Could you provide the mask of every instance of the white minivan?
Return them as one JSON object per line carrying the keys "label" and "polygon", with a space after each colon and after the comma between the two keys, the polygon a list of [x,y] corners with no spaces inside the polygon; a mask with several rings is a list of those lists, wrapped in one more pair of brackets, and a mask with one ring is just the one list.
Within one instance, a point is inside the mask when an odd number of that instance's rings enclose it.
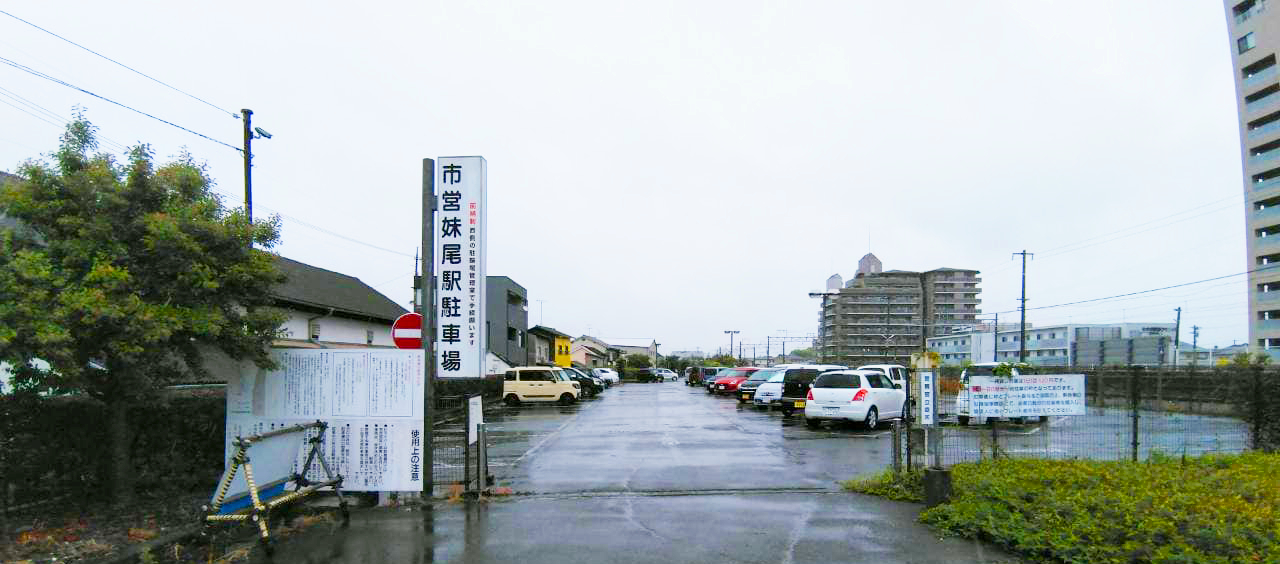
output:
{"label": "white minivan", "polygon": [[563,405],[575,403],[581,395],[580,383],[573,381],[560,367],[546,366],[513,367],[504,374],[503,399],[508,406],[517,406],[525,402],[558,402]]}

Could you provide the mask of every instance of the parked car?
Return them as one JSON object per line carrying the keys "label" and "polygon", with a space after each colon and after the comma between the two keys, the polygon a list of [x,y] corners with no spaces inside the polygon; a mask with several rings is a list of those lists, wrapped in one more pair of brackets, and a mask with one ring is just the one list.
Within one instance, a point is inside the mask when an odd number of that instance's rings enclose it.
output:
{"label": "parked car", "polygon": [[661,382],[661,375],[653,368],[641,368],[634,371],[635,378],[637,382]]}
{"label": "parked car", "polygon": [[739,403],[745,403],[753,400],[756,391],[760,385],[766,382],[773,376],[782,370],[779,368],[765,368],[751,373],[750,377],[739,384],[737,392]]}
{"label": "parked car", "polygon": [[[973,418],[971,411],[970,389],[969,376],[990,376],[995,375],[996,369],[1004,363],[988,362],[986,363],[978,363],[967,366],[961,373],[961,388],[957,395],[956,403],[957,421],[962,426],[968,425]],[[1018,376],[1022,374],[1030,374],[1034,372],[1034,367],[1028,364],[1022,363],[1010,365],[1010,376]],[[1024,418],[1016,417],[1009,420],[1016,424],[1024,423]],[[990,422],[996,418],[979,418]]]}
{"label": "parked car", "polygon": [[844,420],[862,422],[867,429],[875,429],[882,419],[903,417],[906,412],[906,393],[902,386],[891,381],[890,377],[878,371],[868,370],[841,370],[822,373],[816,377],[808,391],[804,411],[806,425],[810,428],[816,428],[825,420]]}
{"label": "parked car", "polygon": [[605,386],[602,381],[587,374],[583,371],[576,368],[569,367],[563,369],[573,379],[581,384],[583,390],[588,397],[594,397],[604,390]]}
{"label": "parked car", "polygon": [[663,368],[656,369],[657,373],[661,376],[661,381],[674,381],[678,380],[679,375],[673,371],[669,369]]}
{"label": "parked car", "polygon": [[879,372],[889,377],[892,383],[902,386],[904,390],[907,385],[907,369],[905,366],[893,364],[878,364],[874,365],[866,365],[857,367],[856,370],[870,370]]}
{"label": "parked car", "polygon": [[714,379],[715,374],[722,369],[721,367],[703,366],[691,367],[691,371],[685,383],[690,386],[705,386],[707,378]]}
{"label": "parked car", "polygon": [[737,393],[740,384],[745,381],[754,373],[760,370],[758,367],[737,367],[718,373],[713,385],[709,391],[716,394],[725,395],[733,395]]}
{"label": "parked car", "polygon": [[847,370],[848,366],[838,365],[818,365],[788,365],[784,368],[778,368],[778,372],[758,387],[753,400],[756,406],[777,407],[788,417],[797,409],[805,409],[809,385],[820,373],[838,370]]}
{"label": "parked car", "polygon": [[619,382],[620,378],[615,370],[608,368],[593,368],[591,371],[592,375],[597,377],[603,380],[610,386]]}
{"label": "parked car", "polygon": [[565,405],[576,402],[581,394],[581,385],[571,380],[565,372],[557,367],[539,366],[514,367],[504,374],[503,395],[506,405],[515,406],[525,402],[558,402]]}

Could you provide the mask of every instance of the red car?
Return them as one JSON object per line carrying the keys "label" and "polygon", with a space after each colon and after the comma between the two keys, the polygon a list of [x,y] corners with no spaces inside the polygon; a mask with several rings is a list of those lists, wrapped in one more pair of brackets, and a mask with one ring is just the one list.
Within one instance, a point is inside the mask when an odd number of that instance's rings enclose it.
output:
{"label": "red car", "polygon": [[720,371],[717,375],[718,377],[711,386],[709,386],[708,391],[715,394],[732,394],[736,393],[740,384],[748,379],[751,374],[761,369],[756,367],[739,367]]}

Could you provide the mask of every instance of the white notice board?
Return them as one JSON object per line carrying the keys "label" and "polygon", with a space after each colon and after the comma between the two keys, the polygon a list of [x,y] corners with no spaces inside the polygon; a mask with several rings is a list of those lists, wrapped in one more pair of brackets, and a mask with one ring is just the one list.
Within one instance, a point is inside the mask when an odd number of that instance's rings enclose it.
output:
{"label": "white notice board", "polygon": [[[334,473],[344,476],[343,489],[354,491],[422,491],[424,471],[421,467],[425,353],[420,350],[366,349],[272,349],[271,354],[279,369],[265,372],[250,364],[228,381],[226,440],[228,459],[232,453],[231,441],[237,436],[246,436],[306,422],[323,421],[330,425],[323,442],[324,456]],[[326,478],[318,463],[312,465],[308,478],[318,482]],[[307,449],[300,449],[293,469],[301,468]]]}
{"label": "white notice board", "polygon": [[985,417],[1032,417],[1050,415],[1085,415],[1087,411],[1085,403],[1085,378],[1083,374],[1056,374],[1052,375],[1030,375],[1014,377],[970,376],[969,381],[970,411],[972,416]]}

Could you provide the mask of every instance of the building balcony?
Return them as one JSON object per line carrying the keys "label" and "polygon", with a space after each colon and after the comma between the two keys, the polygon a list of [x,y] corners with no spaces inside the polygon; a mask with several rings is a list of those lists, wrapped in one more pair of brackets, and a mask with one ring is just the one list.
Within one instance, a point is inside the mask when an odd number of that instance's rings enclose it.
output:
{"label": "building balcony", "polygon": [[1260,191],[1269,189],[1280,186],[1280,175],[1266,180],[1253,182],[1252,187],[1253,191]]}
{"label": "building balcony", "polygon": [[1255,73],[1248,77],[1242,79],[1242,90],[1252,90],[1266,83],[1276,80],[1278,67],[1274,65]]}
{"label": "building balcony", "polygon": [[1256,331],[1276,332],[1280,332],[1280,320],[1258,320],[1254,322]]}
{"label": "building balcony", "polygon": [[1265,237],[1254,237],[1252,240],[1252,254],[1257,255],[1266,255],[1280,253],[1280,235]]}
{"label": "building balcony", "polygon": [[1248,163],[1250,166],[1254,166],[1270,162],[1276,159],[1276,157],[1280,156],[1280,148],[1278,148],[1248,156]]}
{"label": "building balcony", "polygon": [[1260,305],[1265,304],[1275,304],[1280,303],[1280,291],[1274,291],[1270,292],[1259,292],[1255,293],[1254,298],[1255,303]]}
{"label": "building balcony", "polygon": [[1250,139],[1258,139],[1278,131],[1280,131],[1280,120],[1277,120],[1262,126],[1247,130],[1247,137]]}
{"label": "building balcony", "polygon": [[1269,110],[1274,108],[1280,100],[1280,91],[1265,96],[1256,100],[1250,102],[1246,102],[1245,107],[1246,112],[1251,114],[1260,112],[1264,110]]}
{"label": "building balcony", "polygon": [[1256,220],[1280,220],[1280,206],[1272,206],[1259,210],[1255,210],[1252,212],[1251,219]]}
{"label": "building balcony", "polygon": [[1065,349],[1067,346],[1067,338],[1058,338],[1056,339],[1032,339],[1027,341],[1029,350],[1046,349]]}

